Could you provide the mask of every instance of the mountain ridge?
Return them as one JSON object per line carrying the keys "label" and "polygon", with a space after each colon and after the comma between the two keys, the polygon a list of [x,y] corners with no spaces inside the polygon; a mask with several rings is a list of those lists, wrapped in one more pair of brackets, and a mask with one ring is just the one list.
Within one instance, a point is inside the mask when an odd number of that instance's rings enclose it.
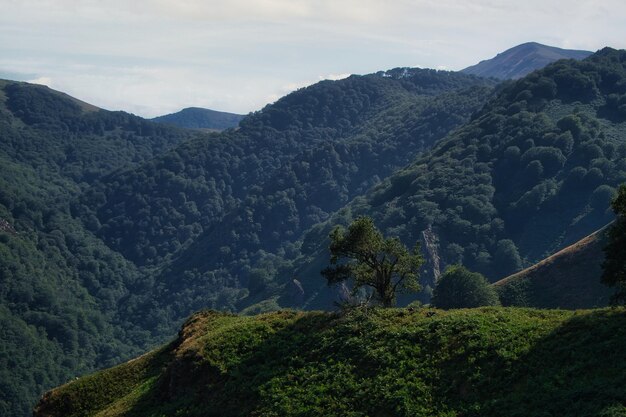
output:
{"label": "mountain ridge", "polygon": [[562,249],[532,266],[500,280],[492,284],[497,290],[501,301],[504,306],[523,306],[537,308],[560,308],[571,309],[595,307],[600,307],[608,305],[612,290],[601,282],[602,264],[604,257],[603,249],[607,242],[607,232],[612,223],[577,242]]}
{"label": "mountain ridge", "polygon": [[476,64],[461,70],[461,72],[486,77],[493,77],[499,79],[517,79],[526,75],[535,70],[540,69],[551,63],[561,59],[573,59],[580,60],[585,58],[594,53],[589,51],[563,49],[556,47],[540,44],[536,42],[528,42],[516,46],[498,54],[493,58],[484,60]]}
{"label": "mountain ridge", "polygon": [[84,377],[46,393],[35,409],[34,417],[81,417],[87,415],[105,415],[109,417],[171,415],[194,417],[296,416],[315,415],[331,417],[389,415],[400,417],[461,415],[473,417],[484,416],[558,415],[562,417],[619,415],[624,412],[626,363],[623,352],[626,322],[623,308],[573,311],[508,308],[485,308],[444,311],[432,309],[375,309],[365,311],[355,310],[342,315],[334,313],[282,311],[247,317],[208,311],[199,312],[188,319],[174,342],[125,364]]}
{"label": "mountain ridge", "polygon": [[231,128],[236,128],[245,115],[219,111],[197,107],[188,107],[176,112],[160,116],[150,119],[154,122],[168,124],[183,128],[215,131],[219,131]]}
{"label": "mountain ridge", "polygon": [[36,86],[37,88],[41,88],[46,89],[50,92],[64,99],[69,100],[74,103],[78,105],[85,113],[98,111],[103,110],[97,106],[79,99],[68,94],[54,89],[42,84],[35,84],[21,81],[17,81],[6,79],[0,79],[0,89],[4,90],[5,87],[10,84],[19,84],[27,86]]}

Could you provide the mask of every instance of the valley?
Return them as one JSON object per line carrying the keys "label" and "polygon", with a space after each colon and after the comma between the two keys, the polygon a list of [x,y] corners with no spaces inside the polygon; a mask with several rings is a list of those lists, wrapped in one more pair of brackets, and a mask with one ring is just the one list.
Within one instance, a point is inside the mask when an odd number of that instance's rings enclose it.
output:
{"label": "valley", "polygon": [[[103,110],[46,87],[5,80],[0,82],[0,304],[0,415],[27,416],[44,392],[99,369],[120,365],[50,391],[37,406],[36,416],[109,415],[306,415],[386,415],[393,410],[394,415],[498,415],[500,409],[521,410],[525,403],[538,413],[547,402],[562,415],[575,415],[580,389],[595,399],[584,408],[587,416],[617,410],[626,398],[620,387],[621,309],[606,310],[612,290],[600,282],[606,226],[616,219],[610,205],[620,184],[626,183],[626,51],[606,48],[579,60],[555,57],[528,74],[504,81],[458,72],[403,67],[319,83],[298,90],[230,124],[211,127],[158,123],[126,113]],[[329,263],[329,233],[338,225],[346,226],[361,216],[370,216],[385,236],[397,237],[405,246],[420,242],[424,258],[418,295],[399,297],[399,308],[334,313],[342,288],[328,286],[319,273]],[[444,312],[427,307],[441,272],[456,263],[485,276],[498,293],[502,307]],[[557,369],[564,346],[576,346],[574,365]],[[595,348],[606,353],[606,362],[584,355]],[[341,353],[334,362],[324,362],[337,347]],[[360,410],[353,407],[358,398],[370,398]],[[270,353],[277,355],[264,366],[259,358]],[[594,367],[599,374],[575,374]],[[613,379],[600,379],[600,372],[611,373]],[[528,309],[601,309],[580,311]],[[544,394],[533,386],[549,386]],[[289,357],[284,368],[276,362]]]}

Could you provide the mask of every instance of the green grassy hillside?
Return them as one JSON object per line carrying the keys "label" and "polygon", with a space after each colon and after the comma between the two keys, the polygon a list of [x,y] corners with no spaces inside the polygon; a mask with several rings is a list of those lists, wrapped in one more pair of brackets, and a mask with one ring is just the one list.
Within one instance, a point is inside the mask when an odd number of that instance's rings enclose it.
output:
{"label": "green grassy hillside", "polygon": [[376,310],[354,312],[345,316],[314,312],[279,312],[250,317],[207,312],[198,313],[186,322],[176,342],[123,365],[77,380],[47,393],[36,408],[35,417],[122,416],[351,416],[499,416],[626,416],[626,312],[622,309],[586,311],[539,310],[507,308],[485,308],[472,310]]}
{"label": "green grassy hillside", "polygon": [[603,249],[607,242],[607,229],[603,228],[530,267],[494,283],[502,303],[506,306],[514,305],[541,308],[566,308],[570,309],[608,306],[612,290],[601,282],[602,268],[604,257]]}

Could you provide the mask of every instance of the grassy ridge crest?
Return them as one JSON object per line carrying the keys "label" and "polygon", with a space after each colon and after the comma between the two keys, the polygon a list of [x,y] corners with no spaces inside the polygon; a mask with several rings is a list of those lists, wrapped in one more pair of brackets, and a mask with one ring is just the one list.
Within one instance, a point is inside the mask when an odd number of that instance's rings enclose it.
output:
{"label": "grassy ridge crest", "polygon": [[605,257],[603,251],[607,243],[607,234],[610,224],[531,266],[494,283],[500,299],[504,306],[518,306],[540,308],[559,308],[572,309],[604,306],[608,305],[612,290],[601,282],[602,266]]}
{"label": "grassy ridge crest", "polygon": [[284,311],[249,317],[205,311],[192,316],[184,325],[177,340],[156,353],[75,381],[49,392],[38,405],[34,415],[40,417],[91,415],[106,416],[433,416],[626,416],[626,356],[622,348],[626,339],[626,310],[610,309],[572,311],[513,308],[483,308],[470,310],[397,309],[358,311],[343,316],[334,313]]}

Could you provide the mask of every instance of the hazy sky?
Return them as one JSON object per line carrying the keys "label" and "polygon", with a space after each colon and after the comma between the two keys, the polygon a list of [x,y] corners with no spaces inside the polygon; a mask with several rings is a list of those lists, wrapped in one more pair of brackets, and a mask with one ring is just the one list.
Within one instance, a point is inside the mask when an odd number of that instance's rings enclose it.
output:
{"label": "hazy sky", "polygon": [[507,1],[485,0],[241,0],[0,0],[0,78],[39,82],[106,109],[125,110],[146,117],[169,113],[191,105],[241,113],[257,110],[293,90],[325,78],[336,79],[351,73],[362,74],[402,66],[413,66],[459,70],[525,41],[534,41],[564,48],[596,50],[604,46],[626,48],[626,2],[622,0],[525,0]]}

